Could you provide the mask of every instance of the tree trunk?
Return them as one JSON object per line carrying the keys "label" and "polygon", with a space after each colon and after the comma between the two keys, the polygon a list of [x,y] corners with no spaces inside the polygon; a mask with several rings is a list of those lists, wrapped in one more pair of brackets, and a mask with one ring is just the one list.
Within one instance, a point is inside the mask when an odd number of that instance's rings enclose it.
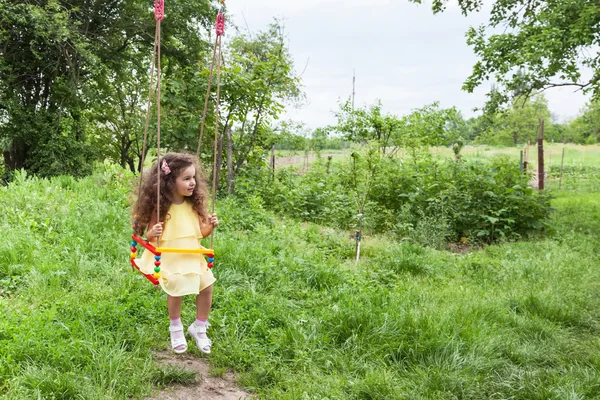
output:
{"label": "tree trunk", "polygon": [[27,145],[21,140],[17,139],[13,139],[9,149],[3,152],[4,161],[5,165],[8,170],[18,170],[24,168],[27,155],[29,149]]}
{"label": "tree trunk", "polygon": [[135,165],[133,158],[129,157],[128,156],[127,162],[131,172],[134,173],[136,172]]}

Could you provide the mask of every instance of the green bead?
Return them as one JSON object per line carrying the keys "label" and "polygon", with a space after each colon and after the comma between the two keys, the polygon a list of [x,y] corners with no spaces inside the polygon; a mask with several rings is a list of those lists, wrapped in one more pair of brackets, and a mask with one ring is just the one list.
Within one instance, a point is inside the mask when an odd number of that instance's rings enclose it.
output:
{"label": "green bead", "polygon": [[160,272],[160,267],[156,266],[154,269],[155,272],[158,273]]}

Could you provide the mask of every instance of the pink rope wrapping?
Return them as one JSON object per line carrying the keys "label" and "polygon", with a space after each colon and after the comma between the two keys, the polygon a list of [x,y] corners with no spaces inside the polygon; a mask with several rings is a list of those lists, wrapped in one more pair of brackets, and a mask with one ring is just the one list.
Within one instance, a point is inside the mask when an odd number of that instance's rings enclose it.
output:
{"label": "pink rope wrapping", "polygon": [[216,19],[216,35],[221,37],[224,33],[225,25],[225,17],[222,12],[219,12]]}
{"label": "pink rope wrapping", "polygon": [[154,14],[155,18],[156,21],[161,20],[161,22],[164,18],[164,0],[155,0],[154,2],[155,10]]}

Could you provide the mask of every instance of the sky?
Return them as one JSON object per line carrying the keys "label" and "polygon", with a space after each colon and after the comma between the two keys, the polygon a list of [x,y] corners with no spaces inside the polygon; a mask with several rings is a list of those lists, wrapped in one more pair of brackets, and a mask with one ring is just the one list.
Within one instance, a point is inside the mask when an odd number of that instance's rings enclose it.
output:
{"label": "sky", "polygon": [[[226,0],[227,8],[234,24],[241,30],[255,33],[265,29],[276,17],[284,19],[289,49],[294,61],[296,73],[301,76],[304,92],[307,98],[302,107],[288,107],[283,119],[304,122],[309,129],[336,123],[334,111],[338,109],[340,100],[348,99],[352,92],[353,70],[356,75],[355,106],[360,107],[373,104],[380,99],[385,112],[401,116],[415,109],[438,101],[443,108],[456,106],[467,118],[478,114],[472,109],[483,106],[490,84],[484,84],[471,94],[460,89],[478,59],[467,44],[465,34],[470,26],[478,26],[488,21],[489,14],[485,11],[464,17],[452,0],[445,13],[433,15],[429,4],[418,5],[404,0]],[[545,92],[551,112],[561,122],[576,116],[588,100],[581,92],[574,92],[574,88],[557,88]]]}

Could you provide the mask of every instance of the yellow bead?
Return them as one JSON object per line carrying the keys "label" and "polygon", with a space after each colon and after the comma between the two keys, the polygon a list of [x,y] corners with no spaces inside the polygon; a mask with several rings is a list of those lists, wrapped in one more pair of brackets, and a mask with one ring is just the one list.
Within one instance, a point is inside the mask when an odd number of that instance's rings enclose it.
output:
{"label": "yellow bead", "polygon": [[159,279],[160,277],[160,273],[154,273],[153,275],[155,279]]}
{"label": "yellow bead", "polygon": [[135,259],[136,257],[136,253],[132,252],[131,254],[130,252],[130,257],[131,259]]}

